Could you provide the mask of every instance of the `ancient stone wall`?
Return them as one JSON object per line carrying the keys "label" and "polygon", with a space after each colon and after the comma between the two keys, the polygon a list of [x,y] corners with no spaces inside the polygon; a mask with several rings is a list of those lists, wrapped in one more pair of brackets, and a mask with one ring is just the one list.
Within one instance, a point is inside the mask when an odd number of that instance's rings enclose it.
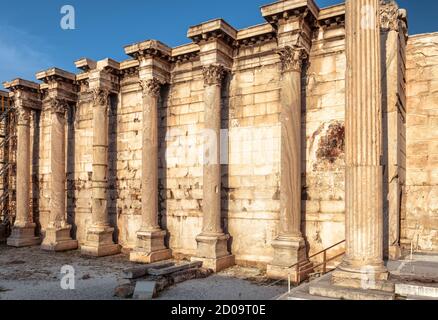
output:
{"label": "ancient stone wall", "polygon": [[[345,111],[346,89],[345,14],[343,5],[317,10],[309,4],[304,14],[299,9],[290,20],[289,13],[283,11],[280,23],[275,10],[283,10],[275,4],[262,10],[268,23],[237,31],[220,19],[189,28],[193,43],[171,49],[158,41],[146,41],[126,47],[125,52],[133,58],[119,63],[110,59],[95,62],[89,59],[78,60],[76,64],[82,73],[71,74],[55,68],[47,71],[57,76],[41,75],[42,84],[18,80],[9,85],[23,104],[32,102],[31,140],[32,210],[37,225],[44,233],[50,222],[51,182],[51,112],[47,92],[68,99],[66,130],[67,221],[72,227],[72,236],[82,247],[104,240],[104,247],[118,252],[107,236],[127,250],[139,247],[138,233],[142,227],[143,237],[162,236],[175,257],[196,257],[205,212],[204,157],[206,96],[214,92],[210,107],[218,111],[220,86],[221,120],[221,186],[209,199],[221,200],[221,220],[223,231],[231,237],[228,248],[238,264],[267,266],[275,255],[273,244],[278,237],[292,238],[288,231],[301,230],[310,255],[345,240]],[[438,100],[435,88],[438,77],[438,34],[411,36],[406,50],[405,13],[392,5],[383,15],[386,26],[381,28],[382,60],[383,181],[384,227],[384,246],[393,259],[399,252],[399,239],[406,249],[413,239],[419,250],[438,251],[437,233],[438,165]],[[142,168],[155,168],[155,157],[148,163],[143,150],[156,151],[155,140],[158,140],[158,230],[154,224],[155,213],[145,212],[157,203],[142,203],[142,192],[157,190],[142,186]],[[143,139],[144,114],[157,118],[158,138]],[[297,165],[299,141],[301,139],[301,218],[291,208],[300,192]],[[298,124],[294,122],[292,138],[283,133],[297,117],[295,110],[301,110],[301,138]],[[98,116],[105,113],[108,106],[108,131],[96,128]],[[294,226],[281,235],[281,219]],[[155,179],[154,170],[149,170],[146,182]],[[292,181],[284,180],[285,188],[280,187],[283,175],[289,175]],[[21,90],[32,96],[21,98]],[[150,121],[149,134],[156,131]],[[34,100],[41,95],[41,107]],[[282,173],[282,166],[291,171]],[[150,110],[157,107],[157,115]]]}
{"label": "ancient stone wall", "polygon": [[341,241],[345,240],[344,221],[345,213],[344,197],[345,163],[344,149],[345,145],[345,62],[345,30],[342,24],[322,27],[314,40],[307,73],[304,79],[306,84],[305,89],[306,103],[303,107],[303,127],[305,140],[301,143],[305,149],[303,163],[305,180],[303,188],[303,197],[305,216],[305,230],[311,253],[322,250]]}
{"label": "ancient stone wall", "polygon": [[438,111],[438,33],[413,36],[409,38],[407,50],[407,157],[406,206],[406,210],[402,225],[402,236],[405,247],[409,248],[413,240],[414,249],[428,252],[432,251],[437,252],[438,248]]}

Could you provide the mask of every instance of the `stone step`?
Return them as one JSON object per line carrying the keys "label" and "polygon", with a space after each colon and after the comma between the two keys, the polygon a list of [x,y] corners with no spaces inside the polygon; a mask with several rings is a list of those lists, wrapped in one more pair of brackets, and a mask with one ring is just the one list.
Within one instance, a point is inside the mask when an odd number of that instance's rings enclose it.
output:
{"label": "stone step", "polygon": [[326,297],[334,299],[347,300],[395,300],[395,294],[388,292],[373,290],[366,290],[351,288],[335,286],[331,284],[330,277],[322,277],[322,278],[312,282],[309,286],[309,294],[313,296]]}
{"label": "stone step", "polygon": [[398,280],[404,280],[401,282],[410,282],[429,283],[438,282],[438,262],[431,260],[432,261],[412,260],[402,260],[398,261],[389,261],[387,265],[393,279]]}
{"label": "stone step", "polygon": [[405,297],[424,297],[438,299],[438,284],[430,284],[411,282],[406,283],[395,283],[395,293],[400,296]]}

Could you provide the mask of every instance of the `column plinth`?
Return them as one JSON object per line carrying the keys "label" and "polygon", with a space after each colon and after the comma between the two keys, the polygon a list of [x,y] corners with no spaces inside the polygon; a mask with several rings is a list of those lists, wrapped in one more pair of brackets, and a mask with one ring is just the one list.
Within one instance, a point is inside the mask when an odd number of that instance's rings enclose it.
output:
{"label": "column plinth", "polygon": [[203,267],[211,269],[216,272],[227,268],[235,264],[235,258],[228,250],[228,241],[230,236],[225,234],[221,226],[221,175],[220,152],[221,107],[221,87],[226,71],[222,65],[211,65],[203,68],[204,80],[205,126],[206,133],[205,137],[208,137],[208,141],[204,141],[203,178],[203,226],[202,233],[196,237],[197,245],[197,255],[191,259],[197,261],[203,261]]}
{"label": "column plinth", "polygon": [[141,228],[137,233],[137,241],[135,249],[130,254],[130,260],[135,262],[146,263],[151,263],[172,258],[172,251],[165,246],[165,239],[167,232],[161,229],[159,225],[158,192],[158,118],[157,114],[158,110],[158,100],[161,88],[161,83],[156,79],[140,80],[143,96],[143,120],[142,165],[142,224]]}
{"label": "column plinth", "polygon": [[93,163],[92,186],[92,225],[87,231],[87,235],[85,243],[81,248],[81,253],[90,256],[108,256],[120,253],[120,246],[114,243],[113,238],[114,228],[110,226],[107,205],[107,192],[108,184],[107,180],[108,168],[108,111],[110,100],[110,94],[108,90],[100,89],[96,89],[92,91],[93,97]]}
{"label": "column plinth", "polygon": [[279,50],[282,69],[281,108],[281,180],[279,235],[272,243],[274,251],[273,259],[267,268],[267,273],[270,278],[288,278],[289,274],[294,278],[298,278],[297,269],[293,266],[302,261],[302,266],[308,266],[307,258],[306,244],[301,232],[301,145],[301,73],[303,60],[307,58],[304,49],[298,46],[288,47]]}
{"label": "column plinth", "polygon": [[47,251],[61,251],[74,250],[78,248],[78,241],[72,239],[70,235],[71,227],[66,220],[66,209],[65,202],[66,196],[65,192],[66,188],[65,183],[66,178],[65,167],[65,116],[68,106],[67,100],[52,99],[50,102],[50,111],[52,115],[51,132],[51,196],[50,205],[49,224],[47,228],[44,232],[44,238],[40,248]]}
{"label": "column plinth", "polygon": [[15,247],[22,247],[38,245],[41,243],[41,239],[35,236],[35,231],[36,225],[33,221],[30,209],[30,187],[31,183],[30,176],[30,130],[31,110],[21,106],[16,106],[18,110],[17,119],[17,163],[16,167],[17,173],[16,208],[16,219],[13,226],[11,235],[7,240],[7,245]]}

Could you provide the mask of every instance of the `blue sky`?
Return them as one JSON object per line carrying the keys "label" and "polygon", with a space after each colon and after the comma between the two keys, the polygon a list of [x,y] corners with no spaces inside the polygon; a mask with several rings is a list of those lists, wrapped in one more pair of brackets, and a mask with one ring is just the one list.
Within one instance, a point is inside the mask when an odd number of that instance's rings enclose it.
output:
{"label": "blue sky", "polygon": [[[0,82],[19,77],[35,80],[35,72],[55,66],[67,70],[75,72],[73,61],[83,57],[87,57],[96,60],[108,57],[121,61],[127,58],[122,50],[125,45],[148,39],[157,39],[171,46],[187,43],[186,33],[189,26],[211,19],[221,17],[238,29],[264,22],[258,7],[274,1],[266,0],[169,0],[165,1],[149,0],[68,0],[43,0],[39,1],[29,0],[20,1],[8,1],[7,6],[3,5],[3,10],[0,19]],[[437,0],[399,0],[399,4],[408,10],[411,34],[438,31],[438,21],[437,16],[438,4]],[[60,26],[61,17],[60,8],[65,4],[73,5],[76,12],[76,30],[63,30]],[[343,2],[338,0],[316,0],[321,7]]]}

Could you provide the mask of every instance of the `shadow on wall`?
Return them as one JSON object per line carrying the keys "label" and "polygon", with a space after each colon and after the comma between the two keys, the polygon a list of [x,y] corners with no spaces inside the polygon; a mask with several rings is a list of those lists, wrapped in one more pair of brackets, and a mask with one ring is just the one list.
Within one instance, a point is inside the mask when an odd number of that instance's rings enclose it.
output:
{"label": "shadow on wall", "polygon": [[389,191],[388,178],[389,172],[388,167],[389,163],[388,138],[388,106],[387,93],[388,95],[387,78],[387,63],[386,59],[387,55],[386,44],[388,36],[387,32],[381,32],[381,79],[382,101],[382,131],[383,139],[382,143],[383,167],[383,186],[382,184],[383,200],[383,255],[386,259],[389,255],[389,202],[388,197]]}
{"label": "shadow on wall", "polygon": [[33,126],[32,157],[32,171],[31,175],[32,183],[32,189],[31,206],[32,210],[33,220],[36,225],[36,229],[35,231],[36,235],[41,234],[42,229],[40,220],[39,203],[40,196],[39,167],[40,143],[40,138],[41,110],[36,110],[32,112],[34,119],[33,123],[34,127]]}
{"label": "shadow on wall", "polygon": [[75,181],[75,147],[76,143],[75,136],[75,131],[76,115],[77,107],[73,105],[70,105],[68,110],[67,125],[67,161],[66,159],[67,173],[66,181],[67,187],[67,223],[72,226],[71,233],[72,239],[77,239],[77,226],[75,218],[76,214]]}
{"label": "shadow on wall", "polygon": [[307,110],[307,92],[308,74],[308,70],[310,66],[310,62],[308,60],[304,66],[303,64],[301,79],[301,86],[302,90],[301,95],[301,122],[302,124],[301,131],[302,129],[301,140],[302,157],[301,161],[302,165],[301,169],[302,175],[302,185],[301,200],[302,204],[301,211],[301,226],[302,234],[306,244],[307,256],[309,256],[310,248],[310,244],[307,238],[306,217],[308,196],[307,192],[308,184],[306,172],[307,155],[307,151],[308,145],[306,131],[307,133],[307,122],[302,120],[306,118],[305,117]]}
{"label": "shadow on wall", "polygon": [[107,181],[108,185],[107,198],[107,207],[110,224],[114,229],[113,238],[114,243],[118,243],[119,232],[118,225],[117,202],[119,192],[118,187],[117,164],[117,158],[118,146],[117,142],[118,124],[118,119],[117,115],[118,113],[119,97],[116,95],[110,95],[110,103],[108,113],[108,173]]}
{"label": "shadow on wall", "polygon": [[167,84],[162,86],[158,103],[158,114],[157,118],[158,124],[157,123],[158,131],[158,171],[158,198],[158,222],[162,229],[167,231],[165,239],[165,246],[170,249],[170,240],[171,234],[167,227],[168,223],[168,218],[166,213],[167,203],[167,162],[166,158],[167,146],[166,140],[167,128],[167,114],[170,91],[170,86]]}
{"label": "shadow on wall", "polygon": [[[229,193],[229,164],[221,165],[221,205],[221,215],[222,227],[225,234],[230,234],[230,239],[228,242],[228,252],[233,252],[232,248],[233,240],[233,236],[229,232],[229,215],[228,217],[229,209],[228,205]],[[222,83],[221,88],[221,129],[229,133],[230,104],[230,89],[232,78],[232,74],[228,72]],[[228,148],[229,140],[225,141],[220,140],[221,159],[225,156],[221,153],[226,151],[228,156]]]}

